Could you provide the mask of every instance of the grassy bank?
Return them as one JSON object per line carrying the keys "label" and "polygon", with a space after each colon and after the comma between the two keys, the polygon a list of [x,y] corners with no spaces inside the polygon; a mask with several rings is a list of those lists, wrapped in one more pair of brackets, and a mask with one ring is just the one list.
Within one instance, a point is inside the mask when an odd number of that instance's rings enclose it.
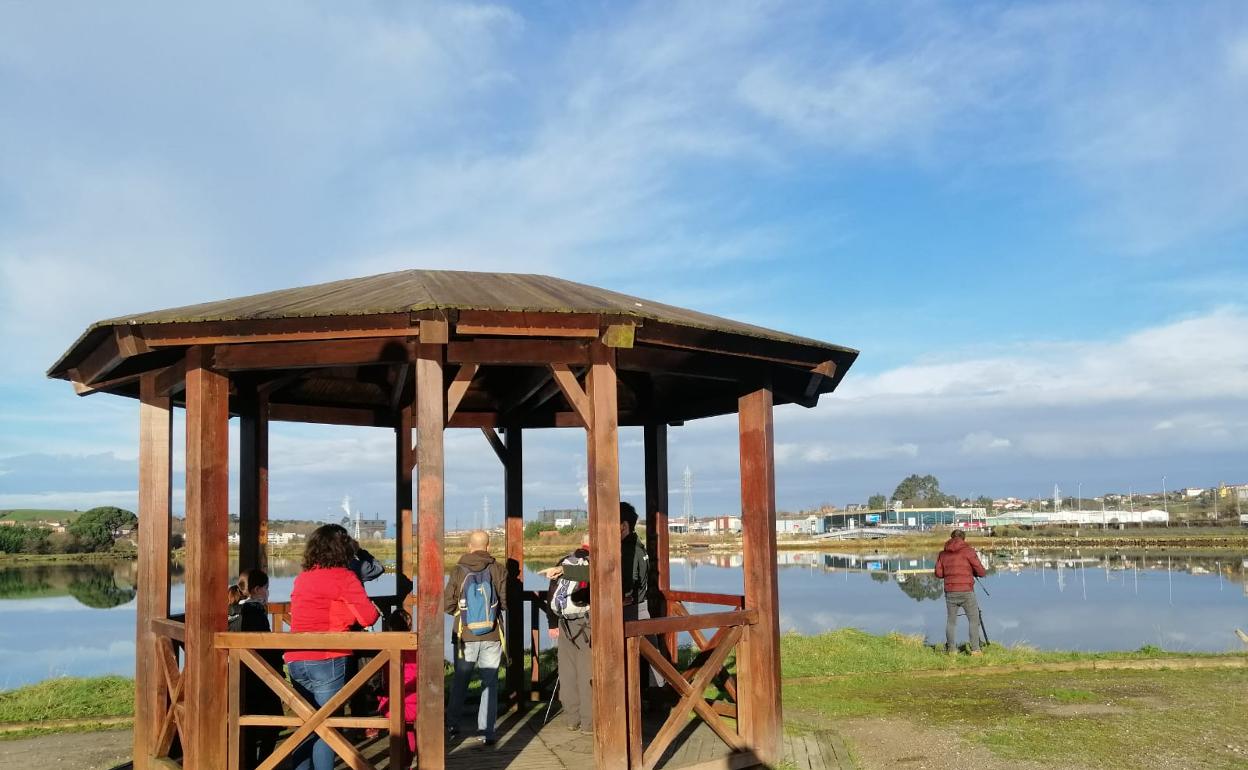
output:
{"label": "grassy bank", "polygon": [[137,552],[133,550],[123,550],[92,553],[46,554],[14,554],[0,553],[0,566],[17,566],[55,564],[99,564],[131,561],[137,558]]}
{"label": "grassy bank", "polygon": [[[988,646],[983,657],[948,656],[911,637],[895,635],[881,637],[847,629],[815,637],[786,636],[783,643],[785,717],[789,730],[815,730],[838,724],[858,745],[858,754],[873,754],[874,764],[886,765],[901,760],[881,757],[880,743],[910,740],[916,743],[901,752],[918,756],[937,739],[954,741],[994,762],[1026,760],[1055,767],[1138,768],[1227,768],[1248,766],[1248,739],[1244,738],[1243,692],[1248,684],[1248,668],[1186,669],[1182,667],[1220,660],[1245,660],[1245,655],[1212,656],[1168,653],[1150,648],[1132,652],[1098,653],[1042,652],[1023,647]],[[1015,668],[1032,664],[1090,663],[1105,661],[1106,670],[1020,671]],[[1132,661],[1151,662],[1173,668],[1124,670],[1107,667]],[[936,678],[925,674],[955,668],[956,675]],[[929,766],[941,766],[940,757],[929,755]]]}
{"label": "grassy bank", "polygon": [[90,730],[133,715],[133,680],[127,677],[107,676],[92,678],[58,678],[0,693],[0,740],[24,737],[35,734],[73,730]]}

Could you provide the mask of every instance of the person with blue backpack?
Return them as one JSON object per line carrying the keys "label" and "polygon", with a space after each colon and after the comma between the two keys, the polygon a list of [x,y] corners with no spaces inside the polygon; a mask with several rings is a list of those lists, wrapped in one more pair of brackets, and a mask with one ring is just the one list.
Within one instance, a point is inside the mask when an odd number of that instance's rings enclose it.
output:
{"label": "person with blue backpack", "polygon": [[495,726],[497,711],[498,671],[504,654],[504,632],[502,619],[506,608],[506,570],[489,553],[489,534],[482,530],[476,530],[469,534],[466,552],[459,560],[447,583],[444,596],[446,612],[453,616],[454,675],[446,717],[448,736],[457,737],[469,680],[475,668],[478,672],[482,683],[477,723],[480,744],[492,747],[496,742]]}

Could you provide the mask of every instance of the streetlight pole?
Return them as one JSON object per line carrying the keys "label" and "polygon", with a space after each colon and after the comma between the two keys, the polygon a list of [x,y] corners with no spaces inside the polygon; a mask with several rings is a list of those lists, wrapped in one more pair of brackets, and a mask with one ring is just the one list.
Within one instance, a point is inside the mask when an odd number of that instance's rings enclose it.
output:
{"label": "streetlight pole", "polygon": [[1166,522],[1166,526],[1169,527],[1168,502],[1168,498],[1166,486],[1166,478],[1163,474],[1162,480],[1163,492],[1163,507],[1167,515]]}

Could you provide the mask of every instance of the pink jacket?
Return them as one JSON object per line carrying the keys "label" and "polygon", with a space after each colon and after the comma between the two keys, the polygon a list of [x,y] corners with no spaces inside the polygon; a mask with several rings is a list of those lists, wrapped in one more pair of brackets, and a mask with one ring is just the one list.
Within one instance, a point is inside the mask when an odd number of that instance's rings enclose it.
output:
{"label": "pink jacket", "polygon": [[[403,707],[404,721],[414,723],[416,720],[418,708],[418,673],[417,650],[407,650],[402,653],[404,703]],[[379,700],[379,710],[388,717],[390,713],[388,695],[382,695]],[[387,689],[390,684],[387,680]]]}

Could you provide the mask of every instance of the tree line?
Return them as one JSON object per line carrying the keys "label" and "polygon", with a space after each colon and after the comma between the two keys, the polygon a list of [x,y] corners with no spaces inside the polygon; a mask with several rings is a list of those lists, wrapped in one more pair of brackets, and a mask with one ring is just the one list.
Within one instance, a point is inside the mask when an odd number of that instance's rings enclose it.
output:
{"label": "tree line", "polygon": [[[934,475],[924,475],[912,474],[901,481],[896,487],[890,499],[881,494],[876,494],[869,497],[867,507],[873,510],[885,509],[894,503],[907,508],[933,508],[957,506],[963,503],[963,498],[942,492],[939,481]],[[992,509],[992,501],[989,497],[981,496],[973,501],[974,505]]]}
{"label": "tree line", "polygon": [[124,531],[134,529],[137,524],[137,518],[133,512],[112,506],[95,507],[82,513],[69,524],[64,532],[57,532],[47,527],[31,524],[17,524],[0,527],[0,553],[13,554],[97,553],[114,549],[117,537]]}

